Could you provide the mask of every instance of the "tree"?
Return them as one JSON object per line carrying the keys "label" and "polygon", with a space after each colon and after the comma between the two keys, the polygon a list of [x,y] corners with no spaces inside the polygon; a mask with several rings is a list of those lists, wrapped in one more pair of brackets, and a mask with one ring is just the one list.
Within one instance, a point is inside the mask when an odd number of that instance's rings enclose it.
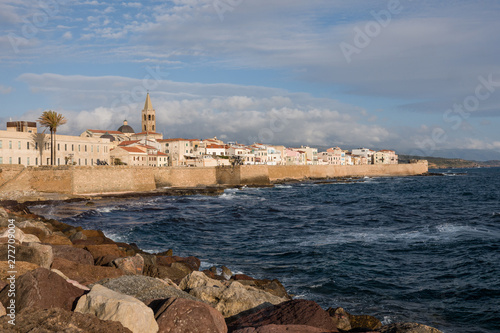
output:
{"label": "tree", "polygon": [[31,139],[35,146],[36,147],[34,148],[39,150],[40,158],[40,165],[43,165],[43,152],[45,148],[45,144],[47,143],[48,139],[46,133],[45,135],[45,130],[41,133],[32,133],[31,138]]}
{"label": "tree", "polygon": [[50,129],[51,135],[51,165],[55,165],[56,155],[56,148],[55,150],[56,140],[55,135],[58,127],[66,123],[67,122],[66,118],[62,115],[55,112],[55,111],[50,110],[48,111],[44,111],[38,120],[41,125]]}

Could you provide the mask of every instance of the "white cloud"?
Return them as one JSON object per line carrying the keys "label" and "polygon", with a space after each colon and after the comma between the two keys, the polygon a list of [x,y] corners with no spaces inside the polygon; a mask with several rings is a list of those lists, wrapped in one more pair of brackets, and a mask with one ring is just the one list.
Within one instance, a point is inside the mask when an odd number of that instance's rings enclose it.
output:
{"label": "white cloud", "polygon": [[73,38],[73,36],[71,32],[69,31],[68,31],[64,33],[62,37],[64,39],[69,40]]}
{"label": "white cloud", "polygon": [[[126,118],[134,128],[140,126],[140,112],[143,106],[146,91],[145,86],[151,87],[151,98],[157,113],[158,127],[168,137],[180,136],[187,137],[205,137],[225,135],[232,140],[249,143],[260,141],[272,143],[323,145],[343,144],[348,145],[371,145],[385,143],[394,136],[388,130],[373,124],[366,124],[361,121],[362,109],[330,99],[319,99],[303,93],[291,93],[285,90],[265,87],[218,84],[187,83],[162,80],[157,81],[108,76],[107,77],[65,76],[53,74],[23,74],[18,78],[29,85],[31,89],[49,96],[55,105],[60,105],[60,112],[66,114],[69,120],[68,125],[61,129],[61,133],[79,134],[88,128],[117,129]],[[82,105],[82,110],[72,110],[73,105]]]}
{"label": "white cloud", "polygon": [[8,87],[1,85],[0,86],[0,94],[9,94],[11,93],[13,89],[10,86]]}

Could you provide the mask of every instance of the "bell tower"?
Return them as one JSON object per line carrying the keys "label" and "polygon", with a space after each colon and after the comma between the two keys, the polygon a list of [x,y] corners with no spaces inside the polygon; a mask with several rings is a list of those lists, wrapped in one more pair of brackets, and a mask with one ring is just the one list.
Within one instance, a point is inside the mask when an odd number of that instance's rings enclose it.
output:
{"label": "bell tower", "polygon": [[144,108],[142,111],[141,118],[142,121],[141,132],[156,132],[156,125],[155,110],[153,109],[149,94],[149,91],[147,94],[145,103]]}

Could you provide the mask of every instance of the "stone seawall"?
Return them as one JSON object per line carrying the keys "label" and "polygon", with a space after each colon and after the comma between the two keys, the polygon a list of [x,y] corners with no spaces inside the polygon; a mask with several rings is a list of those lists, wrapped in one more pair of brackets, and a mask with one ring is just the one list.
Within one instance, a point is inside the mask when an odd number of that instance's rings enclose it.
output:
{"label": "stone seawall", "polygon": [[0,193],[6,193],[18,191],[25,191],[46,192],[78,195],[83,194],[153,191],[158,188],[167,187],[200,187],[222,185],[269,185],[276,181],[287,180],[297,180],[357,176],[381,177],[386,176],[406,176],[422,174],[428,172],[428,166],[426,162],[411,164],[385,165],[339,166],[320,166],[316,165],[294,166],[274,166],[260,165],[250,166],[193,168],[189,167],[144,167],[122,166],[105,166],[83,167],[68,166],[48,167],[50,166],[24,168],[17,165],[0,165]]}

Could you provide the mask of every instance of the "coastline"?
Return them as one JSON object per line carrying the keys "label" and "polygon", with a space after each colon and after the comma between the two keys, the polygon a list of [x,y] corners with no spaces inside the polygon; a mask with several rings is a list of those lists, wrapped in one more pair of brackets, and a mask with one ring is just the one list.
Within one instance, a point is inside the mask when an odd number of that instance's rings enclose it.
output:
{"label": "coastline", "polygon": [[[283,332],[259,330],[263,327],[288,329],[292,326],[301,326],[297,332],[320,332],[313,329],[322,329],[321,332],[409,332],[417,326],[424,332],[440,332],[423,325],[413,324],[395,324],[383,326],[378,319],[366,315],[358,316],[352,315],[340,308],[330,308],[325,311],[312,301],[294,300],[286,293],[286,289],[276,280],[256,280],[249,276],[234,275],[224,267],[215,267],[199,273],[199,259],[192,257],[176,257],[170,250],[152,255],[141,250],[134,244],[118,243],[106,238],[102,232],[95,230],[87,230],[31,214],[28,207],[28,202],[5,201],[1,203],[10,211],[9,217],[15,217],[21,234],[39,236],[40,243],[33,242],[52,249],[52,264],[44,263],[45,269],[59,270],[70,284],[76,281],[80,288],[90,287],[93,291],[85,290],[79,298],[94,291],[94,282],[98,284],[133,276],[137,277],[158,278],[175,290],[181,291],[193,302],[186,306],[192,310],[203,304],[208,303],[218,311],[219,327],[215,332],[226,332],[229,324],[229,332]],[[71,262],[71,257],[61,257],[60,248],[77,249],[81,257],[84,250],[91,254],[92,266],[89,261],[83,271],[80,263]],[[213,290],[207,292],[207,288],[218,288],[232,291],[231,296],[226,298],[223,305],[213,302]],[[296,315],[285,322],[278,322],[275,315],[289,312],[298,313],[306,310],[312,311],[314,320],[303,315]],[[35,245],[20,238],[19,246],[24,249]],[[41,260],[32,254],[24,258],[29,264]],[[46,229],[52,229],[49,235],[40,233],[44,223]],[[260,310],[257,320],[254,314],[262,308],[262,304],[267,304],[266,310]],[[87,269],[95,275],[90,278],[84,273]],[[40,268],[23,274],[33,274],[44,268]],[[220,322],[221,315],[225,322],[223,326]],[[0,324],[5,324],[6,318],[2,318]],[[22,281],[23,277],[18,275],[17,280]],[[73,313],[75,308],[65,309]],[[165,321],[155,318],[158,323]],[[22,304],[23,300],[19,298],[18,303]],[[126,195],[122,193],[115,198]],[[43,298],[38,301],[43,303]]]}

